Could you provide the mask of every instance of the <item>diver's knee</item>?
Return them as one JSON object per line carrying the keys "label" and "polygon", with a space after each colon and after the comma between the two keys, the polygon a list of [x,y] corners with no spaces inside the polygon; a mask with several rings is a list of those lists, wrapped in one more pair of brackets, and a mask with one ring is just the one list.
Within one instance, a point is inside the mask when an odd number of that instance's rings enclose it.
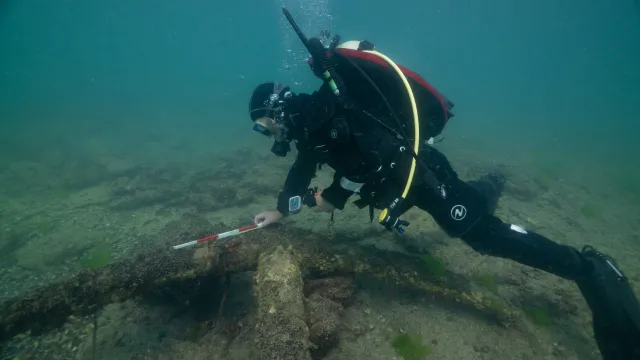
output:
{"label": "diver's knee", "polygon": [[504,224],[500,219],[490,214],[485,214],[464,234],[459,237],[475,251],[484,255],[490,255],[495,246],[492,244],[494,241],[494,233],[500,229]]}
{"label": "diver's knee", "polygon": [[486,175],[487,179],[497,188],[501,194],[503,192],[506,182],[506,177],[501,173],[497,172],[493,172]]}
{"label": "diver's knee", "polygon": [[504,189],[506,182],[506,178],[502,173],[494,172],[490,172],[479,179],[479,182],[482,182],[492,186],[493,192],[499,196],[501,195]]}
{"label": "diver's knee", "polygon": [[493,214],[497,206],[499,198],[501,197],[505,187],[506,179],[502,174],[494,172],[483,175],[480,179],[474,181],[470,181],[469,184],[484,197],[487,203],[487,213]]}

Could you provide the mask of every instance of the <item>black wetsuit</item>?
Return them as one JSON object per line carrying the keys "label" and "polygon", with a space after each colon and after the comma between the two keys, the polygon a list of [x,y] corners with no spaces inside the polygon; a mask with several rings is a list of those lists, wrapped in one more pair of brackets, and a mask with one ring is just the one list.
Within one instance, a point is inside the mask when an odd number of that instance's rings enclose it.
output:
{"label": "black wetsuit", "polygon": [[[285,215],[288,211],[288,198],[306,193],[319,165],[326,164],[335,170],[334,182],[322,192],[322,198],[341,210],[354,192],[343,187],[340,182],[364,183],[357,195],[361,198],[356,202],[360,207],[369,206],[379,209],[387,207],[392,199],[400,196],[407,179],[411,156],[399,156],[399,148],[405,145],[403,141],[394,138],[387,131],[368,119],[351,117],[343,121],[339,112],[332,108],[333,98],[323,89],[310,95],[304,94],[296,95],[290,102],[289,111],[292,123],[292,139],[296,141],[297,157],[287,176],[284,187],[278,198],[278,210]],[[475,250],[481,253],[507,258],[576,281],[585,270],[579,253],[576,249],[553,242],[540,235],[503,222],[492,214],[505,182],[500,176],[490,174],[477,181],[466,183],[460,180],[444,155],[434,148],[425,144],[419,151],[419,157],[429,168],[447,193],[445,199],[441,195],[441,189],[431,189],[423,179],[426,173],[422,167],[417,167],[412,187],[403,205],[403,212],[414,206],[427,211],[449,236],[461,238]],[[375,172],[380,167],[388,169]],[[368,140],[355,139],[359,136]]]}
{"label": "black wetsuit", "polygon": [[[594,251],[579,251],[574,248],[556,243],[539,234],[502,221],[492,214],[504,186],[504,180],[500,175],[489,174],[476,181],[466,182],[460,180],[444,155],[434,148],[425,144],[419,150],[419,159],[425,166],[418,166],[411,189],[402,205],[401,213],[415,206],[428,212],[450,237],[459,237],[479,253],[506,258],[577,282],[593,313],[596,339],[605,359],[640,359],[640,307],[628,283],[617,276],[618,270],[608,265],[603,255]],[[287,176],[284,187],[279,196],[277,210],[286,215],[288,211],[288,201],[291,197],[305,194],[319,165],[326,164],[335,170],[334,182],[322,192],[323,199],[342,210],[349,198],[354,195],[354,189],[344,184],[363,183],[357,191],[357,205],[361,207],[369,206],[372,217],[373,208],[384,209],[390,201],[400,195],[406,183],[411,156],[406,156],[405,142],[393,136],[379,125],[355,112],[343,112],[334,102],[334,97],[324,87],[312,94],[295,95],[288,102],[287,108],[289,133],[287,141],[294,140],[298,151],[296,159]],[[441,186],[434,190],[434,183]]]}

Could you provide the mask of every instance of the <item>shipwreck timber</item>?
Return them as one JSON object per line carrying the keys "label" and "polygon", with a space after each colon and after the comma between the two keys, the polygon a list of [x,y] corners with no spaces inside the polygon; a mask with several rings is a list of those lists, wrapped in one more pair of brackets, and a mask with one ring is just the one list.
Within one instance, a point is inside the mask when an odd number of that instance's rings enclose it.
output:
{"label": "shipwreck timber", "polygon": [[465,279],[449,273],[436,277],[427,270],[421,258],[356,246],[354,241],[327,242],[323,235],[299,229],[281,226],[263,229],[220,243],[195,249],[171,250],[171,245],[206,234],[212,230],[212,225],[202,218],[191,218],[168,224],[163,236],[151,246],[141,247],[133,257],[101,268],[82,271],[76,275],[0,304],[0,341],[6,341],[15,335],[29,330],[33,333],[42,332],[61,325],[71,316],[91,314],[107,304],[124,300],[163,288],[169,284],[199,277],[214,277],[229,273],[255,271],[254,294],[257,298],[260,329],[256,341],[265,359],[309,359],[309,331],[305,323],[305,303],[303,279],[314,279],[339,276],[355,278],[365,276],[417,290],[430,297],[440,299],[445,303],[460,306],[503,323],[510,322],[513,314],[503,304],[471,292]]}

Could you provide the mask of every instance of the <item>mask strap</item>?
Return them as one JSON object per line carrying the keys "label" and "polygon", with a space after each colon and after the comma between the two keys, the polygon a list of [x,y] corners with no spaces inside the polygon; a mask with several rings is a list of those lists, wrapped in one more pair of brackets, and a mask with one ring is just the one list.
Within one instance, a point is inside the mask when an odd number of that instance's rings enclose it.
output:
{"label": "mask strap", "polygon": [[[268,101],[267,108],[266,108],[268,112],[273,112],[273,110],[275,106],[280,100],[280,94],[286,87],[279,83],[275,82],[274,83],[274,84],[272,92]],[[275,119],[275,113],[274,115],[274,121]]]}
{"label": "mask strap", "polygon": [[274,81],[274,85],[273,94],[277,95],[279,98],[280,94],[285,87],[285,86],[279,83],[275,82]]}

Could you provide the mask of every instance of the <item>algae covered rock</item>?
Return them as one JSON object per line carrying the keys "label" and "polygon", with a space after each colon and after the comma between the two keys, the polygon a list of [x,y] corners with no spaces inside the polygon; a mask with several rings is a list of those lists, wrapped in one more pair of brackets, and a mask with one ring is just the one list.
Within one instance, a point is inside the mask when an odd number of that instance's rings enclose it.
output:
{"label": "algae covered rock", "polygon": [[327,354],[331,349],[337,345],[338,339],[338,332],[341,322],[341,317],[344,309],[343,305],[347,303],[355,291],[355,286],[353,277],[339,276],[325,278],[308,280],[305,284],[307,323],[309,330],[309,339],[312,345],[312,357],[317,358],[321,358]]}
{"label": "algae covered rock", "polygon": [[343,311],[343,306],[336,302],[317,294],[313,294],[306,300],[307,318],[307,324],[309,328],[309,340],[313,345],[313,354],[314,358],[319,358],[323,356],[332,348],[337,344],[338,338],[338,331],[340,323],[340,318]]}
{"label": "algae covered rock", "polygon": [[308,280],[305,284],[305,295],[308,296],[314,293],[331,300],[344,304],[344,302],[348,300],[355,291],[355,286],[352,278],[340,276],[334,277]]}

